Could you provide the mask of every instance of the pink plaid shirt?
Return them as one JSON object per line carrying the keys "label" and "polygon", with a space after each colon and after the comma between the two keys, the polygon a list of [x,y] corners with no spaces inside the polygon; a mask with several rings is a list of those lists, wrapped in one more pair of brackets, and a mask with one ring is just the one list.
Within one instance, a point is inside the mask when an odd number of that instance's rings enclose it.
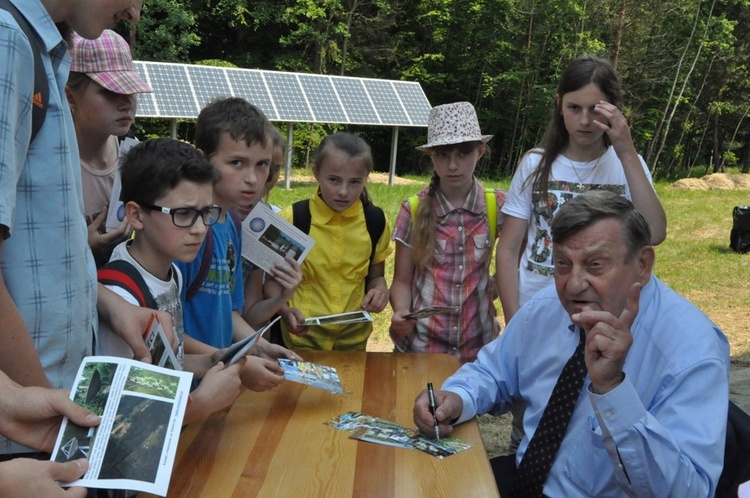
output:
{"label": "pink plaid shirt", "polygon": [[[403,352],[447,353],[457,357],[462,362],[473,361],[482,347],[498,336],[500,329],[493,303],[495,296],[490,274],[493,246],[487,220],[484,189],[476,179],[462,207],[454,208],[439,190],[433,201],[437,219],[436,234],[436,248],[431,264],[423,270],[416,269],[412,282],[412,311],[432,306],[451,306],[459,308],[457,312],[443,313],[419,320],[414,330],[406,337],[391,333],[396,349]],[[412,220],[409,202],[405,199],[398,214],[393,234],[393,239],[410,247]],[[500,210],[505,200],[506,192],[495,189],[498,216],[496,233],[500,233],[503,218]],[[427,192],[426,188],[418,194],[422,203]]]}

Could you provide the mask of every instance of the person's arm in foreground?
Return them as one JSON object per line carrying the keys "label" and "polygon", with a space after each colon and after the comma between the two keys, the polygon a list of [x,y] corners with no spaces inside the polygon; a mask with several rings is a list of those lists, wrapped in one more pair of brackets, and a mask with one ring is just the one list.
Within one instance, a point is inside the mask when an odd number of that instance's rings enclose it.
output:
{"label": "person's arm in foreground", "polygon": [[[20,384],[26,386],[35,386],[51,387],[42,366],[33,342],[22,317],[6,286],[1,271],[0,274],[0,314],[3,318],[0,322],[0,367],[10,377]],[[0,258],[2,258],[2,245],[8,230],[4,226],[0,226]]]}
{"label": "person's arm in foreground", "polygon": [[416,325],[417,321],[404,319],[402,316],[416,310],[411,310],[412,295],[411,290],[412,281],[414,277],[414,266],[412,249],[401,241],[396,240],[396,244],[394,270],[393,280],[390,291],[390,300],[393,311],[393,315],[391,321],[391,330],[398,335],[405,336],[411,333]]}
{"label": "person's arm in foreground", "polygon": [[667,384],[648,412],[629,379],[624,375],[622,367],[632,342],[631,328],[638,311],[639,283],[630,290],[626,307],[618,318],[604,311],[585,311],[572,316],[574,323],[586,329],[586,362],[591,380],[589,396],[601,429],[601,436],[619,485],[632,496],[666,496],[699,497],[713,496],[723,464],[723,447],[728,399],[728,390],[716,388],[726,383],[726,372],[717,361],[707,360],[685,369]]}
{"label": "person's arm in foreground", "polygon": [[173,321],[170,314],[165,311],[159,311],[132,305],[104,285],[100,283],[98,289],[97,308],[100,318],[109,324],[110,328],[122,338],[133,351],[135,360],[151,363],[151,357],[144,340],[143,334],[153,314],[157,315],[170,343],[174,345],[175,339],[173,329]]}
{"label": "person's arm in foreground", "polygon": [[[23,388],[0,371],[0,433],[22,444],[47,452],[52,450],[59,431],[62,415],[66,416],[78,425],[93,426],[99,424],[100,418],[69,399],[67,391],[35,387]],[[58,482],[71,482],[81,477],[88,468],[88,462],[84,459],[63,463],[21,458],[0,463],[0,497],[55,496],[86,497],[86,490],[82,488],[72,488],[66,491],[61,488]]]}

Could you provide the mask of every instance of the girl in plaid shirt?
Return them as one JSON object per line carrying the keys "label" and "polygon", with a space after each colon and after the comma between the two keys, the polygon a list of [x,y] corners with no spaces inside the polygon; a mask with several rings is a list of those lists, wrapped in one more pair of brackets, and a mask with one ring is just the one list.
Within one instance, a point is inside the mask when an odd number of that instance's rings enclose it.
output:
{"label": "girl in plaid shirt", "polygon": [[[490,207],[499,210],[506,194],[498,189],[487,196],[483,187],[474,175],[477,162],[486,153],[486,143],[493,136],[482,135],[473,106],[468,101],[436,106],[431,111],[428,124],[428,143],[417,148],[426,152],[432,160],[434,171],[430,185],[418,194],[418,204],[407,199],[402,204],[393,233],[396,244],[395,269],[390,298],[394,312],[390,332],[397,351],[443,353],[454,355],[462,362],[473,361],[482,346],[498,336],[500,329],[493,302],[495,295],[489,269],[494,244],[493,235],[499,232],[502,221],[498,218],[493,230],[489,225],[487,199],[496,205]],[[419,319],[410,319],[404,315],[431,307],[444,307],[453,309]],[[412,205],[418,206],[412,214]]]}

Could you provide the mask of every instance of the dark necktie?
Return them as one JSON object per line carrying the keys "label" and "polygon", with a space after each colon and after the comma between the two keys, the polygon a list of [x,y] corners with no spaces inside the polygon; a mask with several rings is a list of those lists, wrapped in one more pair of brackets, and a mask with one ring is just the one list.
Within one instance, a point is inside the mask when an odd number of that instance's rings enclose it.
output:
{"label": "dark necktie", "polygon": [[557,381],[538,426],[529,444],[522,460],[515,474],[512,496],[516,498],[525,497],[540,497],[551,467],[564,436],[575,405],[580,395],[587,372],[584,356],[585,336],[583,329],[579,329],[579,343],[575,351],[565,365]]}

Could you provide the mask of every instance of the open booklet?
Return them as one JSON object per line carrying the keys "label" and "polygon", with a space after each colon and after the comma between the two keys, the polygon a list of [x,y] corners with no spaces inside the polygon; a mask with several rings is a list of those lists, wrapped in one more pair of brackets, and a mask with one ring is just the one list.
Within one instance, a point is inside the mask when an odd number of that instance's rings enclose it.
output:
{"label": "open booklet", "polygon": [[400,425],[390,421],[366,415],[359,412],[347,412],[323,423],[329,426],[341,430],[351,432],[350,438],[379,444],[407,449],[418,449],[441,459],[472,447],[471,444],[455,438],[446,437],[439,440],[424,437],[415,429],[406,428]]}
{"label": "open booklet", "polygon": [[248,351],[252,348],[265,331],[269,329],[280,317],[277,317],[265,326],[260,328],[253,334],[233,344],[228,348],[224,352],[215,364],[221,361],[227,367],[233,364],[241,358],[246,355]]}
{"label": "open booklet", "polygon": [[258,203],[250,212],[242,223],[242,256],[249,261],[268,273],[275,264],[284,262],[286,256],[290,256],[301,264],[316,242],[292,224],[282,218],[264,203]]}
{"label": "open booklet", "polygon": [[322,326],[340,324],[345,324],[367,322],[372,322],[373,320],[372,316],[366,311],[361,310],[359,311],[349,312],[338,314],[315,317],[306,318],[303,323],[304,326]]}
{"label": "open booklet", "polygon": [[52,461],[64,462],[86,457],[89,462],[89,469],[83,477],[68,485],[95,488],[132,490],[166,496],[191,385],[192,373],[171,370],[123,358],[101,356],[84,358],[71,391],[71,399],[101,417],[101,424],[91,428],[81,427],[64,418],[52,455]]}

